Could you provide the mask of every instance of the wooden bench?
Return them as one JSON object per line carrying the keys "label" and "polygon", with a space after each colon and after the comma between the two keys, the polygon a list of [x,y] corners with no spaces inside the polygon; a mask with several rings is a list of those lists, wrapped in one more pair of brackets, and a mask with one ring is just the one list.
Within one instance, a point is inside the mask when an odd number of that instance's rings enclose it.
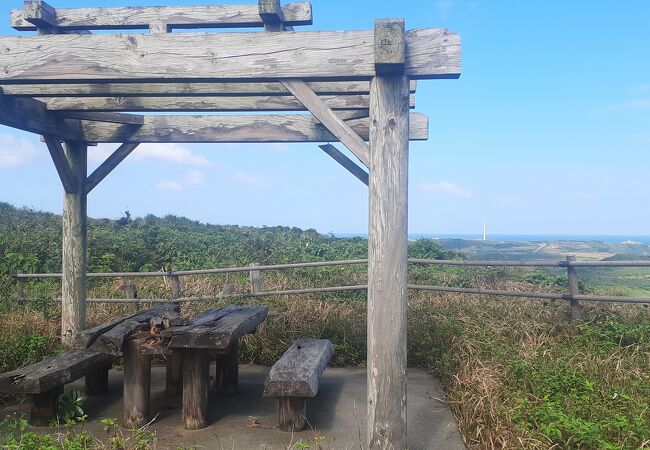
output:
{"label": "wooden bench", "polygon": [[40,426],[45,426],[57,418],[58,406],[58,399],[63,390],[63,386],[83,376],[86,376],[86,395],[98,395],[106,392],[108,385],[108,371],[115,357],[86,349],[78,349],[61,354],[45,360],[39,363],[12,371],[0,374],[0,392],[15,394],[26,394],[30,397],[31,409],[30,424]]}
{"label": "wooden bench", "polygon": [[332,343],[328,340],[296,340],[272,368],[265,382],[263,397],[276,397],[279,401],[279,428],[284,431],[292,432],[304,430],[306,425],[306,399],[315,397],[318,392],[320,378],[328,363],[334,351]]}

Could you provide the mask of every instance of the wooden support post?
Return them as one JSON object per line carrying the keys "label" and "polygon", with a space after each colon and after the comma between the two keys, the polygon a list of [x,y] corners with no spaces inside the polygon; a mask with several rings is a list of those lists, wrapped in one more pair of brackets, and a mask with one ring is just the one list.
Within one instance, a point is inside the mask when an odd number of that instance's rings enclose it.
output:
{"label": "wooden support post", "polygon": [[[568,285],[569,293],[572,297],[579,294],[579,283],[576,268],[569,263],[577,261],[575,255],[569,255],[571,256],[566,256],[567,268]],[[572,321],[581,319],[582,314],[581,307],[579,301],[572,298],[570,301],[570,320]]]}
{"label": "wooden support post", "polygon": [[56,420],[58,413],[58,398],[63,392],[63,386],[60,386],[49,391],[39,394],[30,394],[31,411],[30,418],[30,424],[34,426],[48,426],[52,421]]}
{"label": "wooden support post", "polygon": [[84,186],[87,173],[87,145],[77,142],[65,142],[65,156],[75,181],[72,191],[64,194],[63,224],[62,275],[62,344],[68,348],[72,347],[78,333],[84,329],[86,313],[86,289],[87,253],[87,199]]}
{"label": "wooden support post", "polygon": [[175,396],[182,393],[183,371],[183,354],[178,351],[172,351],[171,355],[168,356],[166,362],[166,394],[169,396]]}
{"label": "wooden support post", "polygon": [[18,275],[22,275],[22,271],[17,271],[16,275],[16,293],[19,305],[22,306],[24,303],[25,296],[24,289],[25,281]]}
{"label": "wooden support post", "polygon": [[151,355],[143,354],[140,350],[140,344],[138,340],[131,340],[126,343],[124,353],[124,373],[123,390],[124,412],[123,424],[125,428],[137,428],[146,424],[148,420],[150,412],[150,391],[151,369]]}
{"label": "wooden support post", "polygon": [[376,42],[376,53],[380,55],[379,47],[395,44],[396,52],[389,52],[387,57],[376,61],[377,70],[390,67],[389,75],[379,75],[371,80],[370,117],[369,222],[368,289],[368,356],[367,360],[368,394],[368,444],[370,449],[408,449],[406,419],[407,317],[407,251],[409,116],[409,82],[407,77],[396,73],[394,55],[400,54],[399,46],[404,45],[403,22],[400,20],[402,33],[394,33],[394,22],[378,21],[375,26]]}
{"label": "wooden support post", "polygon": [[171,299],[176,299],[180,298],[181,292],[181,286],[180,277],[177,275],[172,274],[178,269],[174,267],[172,267],[170,273],[171,295]]}
{"label": "wooden support post", "polygon": [[[127,300],[128,299],[136,299],[138,298],[137,287],[136,285],[130,283],[124,285],[123,288],[125,292]],[[133,304],[134,313],[135,312],[139,311],[140,307],[140,303],[141,302],[137,301]]]}
{"label": "wooden support post", "polygon": [[279,429],[286,432],[299,432],[304,430],[307,422],[306,417],[306,397],[279,397]]}
{"label": "wooden support post", "polygon": [[209,357],[209,351],[205,349],[189,349],[184,351],[183,355],[183,383],[182,412],[184,427],[189,430],[197,430],[207,427],[208,399]]}
{"label": "wooden support post", "polygon": [[92,369],[85,377],[85,395],[100,395],[108,393],[108,376],[111,365],[108,366],[99,366]]}
{"label": "wooden support post", "polygon": [[218,356],[216,360],[216,364],[215,387],[217,392],[223,393],[228,396],[236,394],[238,389],[239,346],[239,343],[234,343],[229,349],[227,354]]}
{"label": "wooden support post", "polygon": [[[261,272],[258,270],[252,270],[249,272],[249,276],[251,287],[251,293],[255,293],[263,291]],[[260,265],[257,263],[250,263],[250,267],[256,267]]]}

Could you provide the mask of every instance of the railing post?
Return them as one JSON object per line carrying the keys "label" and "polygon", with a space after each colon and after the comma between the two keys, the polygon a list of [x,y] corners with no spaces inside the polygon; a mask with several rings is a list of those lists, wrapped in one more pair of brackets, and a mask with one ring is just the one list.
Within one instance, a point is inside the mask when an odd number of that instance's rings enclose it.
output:
{"label": "railing post", "polygon": [[[252,270],[249,272],[249,276],[251,287],[251,293],[263,292],[261,273],[261,271],[257,270]],[[260,265],[257,263],[250,263],[250,267],[256,267]]]}
{"label": "railing post", "polygon": [[[136,285],[128,283],[130,284],[124,284],[123,289],[126,294],[126,298],[129,299],[137,299],[138,297],[137,289]],[[135,312],[139,311],[140,307],[140,302],[135,300],[134,305],[134,310]]]}
{"label": "railing post", "polygon": [[23,306],[25,298],[24,291],[24,281],[20,276],[23,272],[19,270],[16,274],[16,290],[18,302],[19,306]]}
{"label": "railing post", "polygon": [[566,256],[567,269],[568,285],[569,293],[572,297],[570,303],[570,320],[572,321],[580,319],[581,315],[581,307],[579,301],[573,298],[574,296],[579,294],[579,283],[576,268],[570,264],[576,261],[575,255]]}
{"label": "railing post", "polygon": [[181,285],[179,276],[174,274],[177,270],[176,266],[172,268],[170,272],[171,294],[171,299],[176,299],[180,298],[181,292]]}

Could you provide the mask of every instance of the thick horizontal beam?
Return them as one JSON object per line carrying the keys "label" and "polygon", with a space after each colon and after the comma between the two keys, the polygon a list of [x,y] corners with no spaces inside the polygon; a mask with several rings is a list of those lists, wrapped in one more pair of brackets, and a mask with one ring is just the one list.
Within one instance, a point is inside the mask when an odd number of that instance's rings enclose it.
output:
{"label": "thick horizontal beam", "polygon": [[[48,18],[59,29],[81,30],[148,29],[150,24],[164,23],[173,28],[183,29],[237,27],[263,27],[264,23],[256,5],[212,5],[206,6],[131,7],[93,8],[56,8]],[[292,25],[312,25],[312,8],[309,2],[303,3],[291,3],[282,8],[283,22]],[[33,10],[26,5],[25,9],[11,9],[11,27],[21,31],[32,31],[37,29],[33,22]]]}
{"label": "thick horizontal beam", "polygon": [[[280,82],[257,83],[253,82],[245,83],[199,83],[114,83],[92,84],[85,83],[77,84],[18,84],[0,85],[0,93],[7,96],[54,97],[160,97],[179,96],[183,97],[228,96],[269,96],[276,95],[285,96],[291,94]],[[369,95],[369,81],[331,81],[329,82],[307,82],[308,86],[319,95]],[[415,80],[410,80],[410,92],[415,94],[417,85]]]}
{"label": "thick horizontal beam", "polygon": [[0,124],[11,127],[34,133],[53,136],[65,140],[80,140],[80,124],[78,120],[57,117],[54,113],[47,111],[45,104],[29,98],[12,98],[0,96]]}
{"label": "thick horizontal beam", "polygon": [[[58,82],[62,83],[87,82],[95,83],[125,81],[131,82],[248,80],[255,81],[272,81],[285,78],[299,78],[309,80],[344,79],[369,79],[375,75],[374,31],[334,31],[264,33],[222,33],[204,34],[172,33],[153,35],[115,35],[109,34],[87,35],[56,35],[0,38],[0,84],[39,83]],[[454,78],[460,75],[460,36],[443,29],[420,29],[406,32],[406,61],[403,73],[411,78]]]}
{"label": "thick horizontal beam", "polygon": [[[64,111],[93,111],[108,112],[115,111],[130,112],[165,111],[183,112],[204,111],[218,112],[229,111],[305,111],[306,107],[296,97],[282,96],[224,96],[220,97],[54,97],[36,97],[37,100],[46,104],[49,110]],[[338,95],[336,96],[322,96],[318,97],[331,109],[336,110],[369,109],[369,95]],[[415,99],[411,96],[411,107],[415,107]]]}
{"label": "thick horizontal beam", "polygon": [[118,113],[98,112],[81,112],[57,111],[56,114],[62,117],[81,120],[105,122],[122,124],[141,125],[144,123],[143,116],[139,115]]}
{"label": "thick horizontal beam", "polygon": [[[83,140],[88,142],[105,143],[139,142],[143,143],[164,142],[193,143],[273,143],[284,142],[288,143],[309,142],[335,142],[339,140],[312,116],[293,114],[291,115],[258,115],[236,116],[232,115],[214,116],[191,116],[187,115],[169,116],[160,115],[144,116],[144,124],[139,127],[107,123],[82,121]],[[428,116],[413,112],[410,117],[410,140],[428,140]],[[355,119],[346,122],[362,139],[367,140],[369,136],[368,119]]]}

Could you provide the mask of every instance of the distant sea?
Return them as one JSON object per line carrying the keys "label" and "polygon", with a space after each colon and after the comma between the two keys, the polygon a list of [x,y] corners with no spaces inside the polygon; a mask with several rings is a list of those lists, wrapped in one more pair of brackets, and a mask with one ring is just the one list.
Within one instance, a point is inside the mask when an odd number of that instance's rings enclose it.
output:
{"label": "distant sea", "polygon": [[[514,234],[496,234],[487,236],[488,240],[493,241],[518,242],[534,242],[557,241],[599,241],[611,243],[622,243],[629,240],[650,245],[650,235],[646,236],[624,235],[554,235],[534,234],[530,235],[524,234],[520,235]],[[408,236],[410,240],[427,238],[477,240],[482,240],[482,235],[462,234],[423,234],[415,233]],[[343,238],[360,237],[367,237],[367,234],[361,233],[334,233],[334,236]]]}

